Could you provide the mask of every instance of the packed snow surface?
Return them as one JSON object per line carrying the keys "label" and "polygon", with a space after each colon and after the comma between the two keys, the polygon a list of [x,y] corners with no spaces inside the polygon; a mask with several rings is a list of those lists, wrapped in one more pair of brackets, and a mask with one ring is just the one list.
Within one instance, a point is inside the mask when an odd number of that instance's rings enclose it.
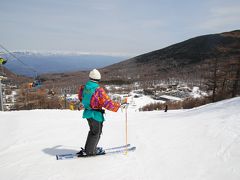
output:
{"label": "packed snow surface", "polygon": [[[126,155],[122,154],[58,161],[56,160],[55,155],[57,154],[77,152],[84,145],[88,130],[87,121],[81,118],[82,111],[58,110],[39,110],[7,112],[0,112],[0,179],[5,180],[89,180],[97,179],[100,180],[140,180],[188,180],[240,180],[240,98],[235,98],[189,110],[185,110],[169,111],[165,113],[161,111],[145,112],[137,112],[133,109],[129,108],[128,113],[128,142],[137,147],[136,151],[130,152]],[[125,144],[125,113],[120,110],[117,113],[107,112],[102,135],[99,145],[106,148]]]}

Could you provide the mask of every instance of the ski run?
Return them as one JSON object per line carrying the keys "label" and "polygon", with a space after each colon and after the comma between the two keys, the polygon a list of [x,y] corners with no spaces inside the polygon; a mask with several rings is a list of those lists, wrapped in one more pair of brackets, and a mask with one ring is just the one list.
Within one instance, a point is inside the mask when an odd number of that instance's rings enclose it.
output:
{"label": "ski run", "polygon": [[[83,111],[57,110],[43,110],[0,112],[0,179],[5,180],[109,180],[115,179],[120,180],[235,180],[240,180],[240,97],[186,110],[173,110],[166,113],[162,111],[142,112],[136,112],[134,108],[130,106],[128,110],[128,142],[137,147],[135,151],[127,154],[121,153],[105,156],[98,156],[91,158],[80,158],[71,160],[57,161],[56,154],[73,153],[78,152],[85,142],[88,131],[88,126],[87,121],[81,118]],[[116,113],[107,112],[102,135],[99,146],[107,148],[123,145],[125,142],[125,113],[120,110]]]}

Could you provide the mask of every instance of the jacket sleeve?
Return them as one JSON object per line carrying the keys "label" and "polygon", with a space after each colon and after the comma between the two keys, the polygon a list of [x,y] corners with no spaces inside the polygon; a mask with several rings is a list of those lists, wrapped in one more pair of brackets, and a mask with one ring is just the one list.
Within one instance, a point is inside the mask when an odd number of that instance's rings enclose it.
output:
{"label": "jacket sleeve", "polygon": [[82,85],[82,87],[81,85],[79,89],[78,96],[79,100],[82,101],[82,95],[84,87],[84,85]]}
{"label": "jacket sleeve", "polygon": [[111,100],[103,88],[99,88],[99,102],[101,106],[108,110],[115,112],[117,112],[120,106],[120,104]]}

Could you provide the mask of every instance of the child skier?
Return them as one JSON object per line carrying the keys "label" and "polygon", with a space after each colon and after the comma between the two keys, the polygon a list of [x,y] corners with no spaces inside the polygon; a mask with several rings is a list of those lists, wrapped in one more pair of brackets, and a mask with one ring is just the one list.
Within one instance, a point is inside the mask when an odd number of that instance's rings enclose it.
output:
{"label": "child skier", "polygon": [[77,153],[79,157],[84,156],[95,156],[93,155],[104,153],[104,152],[101,148],[97,148],[97,145],[99,141],[102,131],[103,124],[104,118],[103,113],[104,115],[104,111],[102,108],[115,112],[117,112],[120,106],[121,106],[118,102],[113,102],[106,93],[104,89],[99,86],[99,82],[101,78],[101,75],[99,71],[95,69],[94,69],[90,72],[89,76],[89,80],[86,84],[81,86],[79,92],[78,96],[84,107],[83,118],[86,118],[88,122],[90,130],[89,131],[87,139],[85,145],[85,149],[83,149],[79,152]]}

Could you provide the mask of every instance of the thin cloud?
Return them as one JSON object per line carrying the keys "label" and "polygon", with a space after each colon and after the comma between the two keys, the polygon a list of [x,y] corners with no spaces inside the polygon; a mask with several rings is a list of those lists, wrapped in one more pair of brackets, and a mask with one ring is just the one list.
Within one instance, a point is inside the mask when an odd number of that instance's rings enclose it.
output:
{"label": "thin cloud", "polygon": [[212,15],[217,17],[222,16],[238,16],[239,18],[240,12],[240,5],[238,6],[234,6],[220,7],[212,9],[211,10]]}
{"label": "thin cloud", "polygon": [[200,24],[200,28],[208,30],[218,31],[219,29],[228,28],[240,28],[240,6],[228,6],[224,7],[218,7],[210,9],[210,11],[209,16],[205,17],[208,19],[206,21]]}

